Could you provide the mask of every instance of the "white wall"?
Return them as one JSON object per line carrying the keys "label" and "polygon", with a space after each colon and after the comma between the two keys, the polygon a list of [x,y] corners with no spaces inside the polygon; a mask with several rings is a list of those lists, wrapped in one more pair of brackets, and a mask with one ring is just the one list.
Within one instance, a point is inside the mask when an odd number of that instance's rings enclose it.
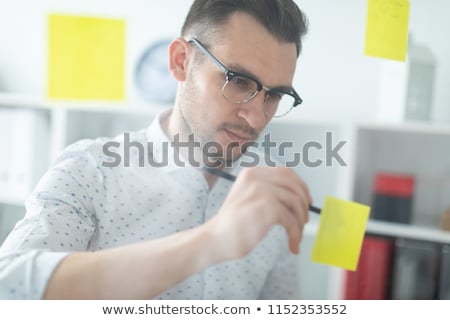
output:
{"label": "white wall", "polygon": [[[304,43],[304,52],[300,58],[295,84],[305,103],[291,116],[297,118],[332,121],[366,121],[372,119],[376,113],[377,92],[381,59],[363,56],[367,0],[296,0],[309,17],[310,31]],[[0,90],[27,93],[45,97],[46,89],[46,17],[49,12],[100,15],[127,19],[127,52],[128,102],[133,103],[139,101],[131,81],[133,66],[144,48],[153,41],[165,37],[177,36],[191,0],[39,0],[0,0]],[[450,81],[450,42],[447,35],[450,30],[450,0],[411,0],[410,30],[416,42],[430,45],[438,61],[433,107],[433,120],[440,122],[450,122],[450,93],[448,89]]]}
{"label": "white wall", "polygon": [[298,0],[298,4],[304,10],[308,17],[310,28],[304,43],[304,50],[299,62],[296,87],[305,102],[295,115],[302,118],[311,118],[317,120],[341,120],[346,121],[350,118],[354,120],[366,119],[374,114],[376,102],[376,90],[378,79],[378,72],[379,60],[363,56],[365,29],[366,1],[344,0],[337,1],[329,0],[322,0],[302,1]]}
{"label": "white wall", "polygon": [[[304,53],[300,58],[297,79],[298,90],[305,101],[301,112],[297,112],[296,116],[314,119],[326,119],[340,121],[371,121],[376,113],[378,84],[382,59],[368,57],[363,54],[364,48],[367,7],[367,0],[296,0],[300,7],[304,9],[310,21],[310,30],[304,44]],[[435,122],[450,122],[450,43],[449,39],[450,25],[450,0],[411,0],[410,23],[410,32],[417,43],[428,45],[436,56],[438,69],[436,74],[432,117]]]}

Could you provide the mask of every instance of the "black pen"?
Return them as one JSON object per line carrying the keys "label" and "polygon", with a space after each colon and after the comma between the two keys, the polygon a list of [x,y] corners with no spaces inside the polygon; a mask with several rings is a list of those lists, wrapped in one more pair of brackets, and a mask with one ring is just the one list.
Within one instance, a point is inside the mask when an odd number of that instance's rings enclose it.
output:
{"label": "black pen", "polygon": [[[203,170],[209,173],[233,182],[236,180],[236,176],[233,175],[223,171],[219,169],[218,168],[205,166],[204,168],[203,166]],[[321,209],[315,206],[311,205],[310,204],[309,210],[312,212],[319,214],[321,213]]]}

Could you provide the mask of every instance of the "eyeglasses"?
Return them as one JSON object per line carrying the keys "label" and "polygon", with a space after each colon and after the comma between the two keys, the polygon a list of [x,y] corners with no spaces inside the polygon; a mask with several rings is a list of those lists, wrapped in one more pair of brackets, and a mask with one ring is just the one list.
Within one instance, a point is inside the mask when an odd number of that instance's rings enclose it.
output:
{"label": "eyeglasses", "polygon": [[292,88],[269,88],[263,85],[257,80],[252,77],[239,72],[231,71],[210,52],[206,48],[199,40],[192,38],[188,42],[197,46],[202,52],[208,56],[225,75],[226,80],[222,88],[222,93],[225,99],[233,103],[240,104],[248,102],[254,98],[261,90],[265,90],[264,103],[264,112],[267,117],[281,117],[287,114],[295,107],[301,104],[302,100],[295,90]]}

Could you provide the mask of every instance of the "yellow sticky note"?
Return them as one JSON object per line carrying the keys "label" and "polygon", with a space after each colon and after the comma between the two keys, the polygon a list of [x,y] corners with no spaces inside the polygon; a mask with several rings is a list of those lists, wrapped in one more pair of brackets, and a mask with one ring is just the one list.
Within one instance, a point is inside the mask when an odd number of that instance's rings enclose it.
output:
{"label": "yellow sticky note", "polygon": [[405,61],[408,43],[408,29],[410,5],[409,0],[368,0],[368,9],[366,26],[365,55],[401,61]]}
{"label": "yellow sticky note", "polygon": [[357,203],[343,200],[332,197],[327,197],[321,212],[318,231],[314,244],[311,257],[312,261],[316,262],[340,267],[349,270],[355,271],[357,266],[364,236],[367,221],[369,217],[370,207]]}
{"label": "yellow sticky note", "polygon": [[125,96],[125,21],[117,19],[51,14],[49,18],[48,29],[48,98],[53,99],[107,100],[123,101]]}

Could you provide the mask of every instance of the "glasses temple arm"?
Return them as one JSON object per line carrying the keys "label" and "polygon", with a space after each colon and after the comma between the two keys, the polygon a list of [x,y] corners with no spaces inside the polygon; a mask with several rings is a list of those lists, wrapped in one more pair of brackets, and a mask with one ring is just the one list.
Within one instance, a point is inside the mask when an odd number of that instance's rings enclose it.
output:
{"label": "glasses temple arm", "polygon": [[224,74],[228,74],[229,72],[228,68],[227,68],[204,47],[196,38],[193,38],[188,41],[188,42],[194,44],[205,54],[219,67]]}

